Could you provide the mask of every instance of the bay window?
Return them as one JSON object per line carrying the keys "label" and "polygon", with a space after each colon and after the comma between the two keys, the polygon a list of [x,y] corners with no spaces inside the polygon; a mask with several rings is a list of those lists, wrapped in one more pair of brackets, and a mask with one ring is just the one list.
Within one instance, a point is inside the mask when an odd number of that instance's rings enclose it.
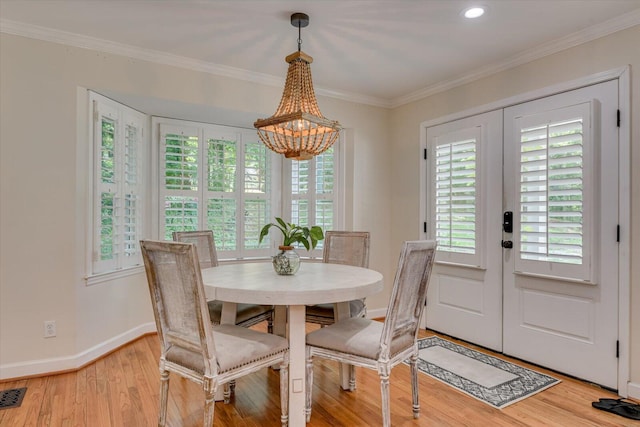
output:
{"label": "bay window", "polygon": [[[258,244],[259,232],[266,223],[274,222],[276,216],[303,226],[320,225],[325,231],[339,227],[337,211],[338,154],[335,147],[308,161],[292,161],[268,150],[260,141],[255,130],[161,118],[153,118],[153,127],[158,136],[158,234],[161,239],[172,240],[172,232],[206,229],[213,230],[219,259],[257,258],[273,255],[273,249],[281,243],[279,234],[275,233]],[[316,250],[308,253],[303,249],[301,256],[321,257],[321,241]]]}

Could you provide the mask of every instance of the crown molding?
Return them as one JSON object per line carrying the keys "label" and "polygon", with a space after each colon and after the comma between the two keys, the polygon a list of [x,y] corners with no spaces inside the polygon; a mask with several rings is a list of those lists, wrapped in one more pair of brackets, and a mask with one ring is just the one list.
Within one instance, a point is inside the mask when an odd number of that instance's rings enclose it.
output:
{"label": "crown molding", "polygon": [[81,48],[99,51],[157,63],[200,71],[222,76],[235,78],[273,86],[284,85],[284,79],[265,74],[252,72],[237,68],[215,64],[153,50],[144,49],[124,44],[78,34],[12,21],[0,19],[0,32]]}
{"label": "crown molding", "polygon": [[[332,90],[316,86],[315,91],[319,95],[351,102],[385,108],[395,108],[474,81],[561,51],[640,24],[640,9],[636,10],[529,50],[501,62],[490,65],[453,79],[449,79],[397,98],[385,99],[354,93]],[[147,49],[143,49],[110,41],[8,20],[0,19],[0,32],[10,34],[119,55],[161,64],[173,66],[275,87],[284,87],[284,79],[270,75],[207,62]]]}
{"label": "crown molding", "polygon": [[[35,39],[123,56],[127,57],[211,74],[276,87],[284,87],[285,79],[270,75],[202,61],[158,51],[131,46],[106,40],[14,21],[0,19],[0,32]],[[317,95],[329,97],[357,103],[372,105],[380,107],[389,108],[391,104],[389,100],[358,94],[327,89],[316,86],[315,91]]]}
{"label": "crown molding", "polygon": [[484,67],[472,73],[466,74],[457,78],[440,82],[415,92],[391,100],[391,108],[393,108],[419,100],[427,97],[474,81],[488,76],[541,58],[591,41],[640,24],[640,9],[631,12],[612,19],[539,46],[512,57],[504,61]]}

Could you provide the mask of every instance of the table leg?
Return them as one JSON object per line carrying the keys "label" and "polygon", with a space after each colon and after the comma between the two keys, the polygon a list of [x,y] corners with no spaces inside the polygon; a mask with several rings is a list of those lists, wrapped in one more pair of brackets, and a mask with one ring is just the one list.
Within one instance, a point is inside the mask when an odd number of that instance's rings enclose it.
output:
{"label": "table leg", "polygon": [[[277,305],[274,307],[273,324],[273,334],[283,337],[287,338],[287,306]],[[280,370],[280,362],[279,362],[270,367],[275,370]]]}
{"label": "table leg", "polygon": [[[344,363],[340,363],[340,383],[343,390],[351,390],[350,379],[350,371],[352,368],[350,364]],[[334,315],[337,321],[344,319],[348,319],[350,316],[350,307],[349,302],[340,302],[334,304]]]}
{"label": "table leg", "polygon": [[306,343],[305,318],[305,305],[291,305],[289,309],[288,333],[289,337],[290,355],[289,378],[289,425],[292,427],[304,426],[306,424],[305,407],[305,379],[306,364],[305,347]]}
{"label": "table leg", "polygon": [[230,302],[224,302],[221,314],[221,319],[220,324],[228,324],[235,325],[236,320],[237,308],[237,304]]}
{"label": "table leg", "polygon": [[274,309],[273,332],[274,334],[279,336],[286,337],[287,313],[287,306],[276,305]]}

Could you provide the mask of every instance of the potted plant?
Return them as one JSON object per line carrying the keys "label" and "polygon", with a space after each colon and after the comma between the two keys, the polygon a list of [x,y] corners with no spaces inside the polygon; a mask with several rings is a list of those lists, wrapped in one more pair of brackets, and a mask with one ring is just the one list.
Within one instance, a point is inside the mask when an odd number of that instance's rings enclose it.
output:
{"label": "potted plant", "polygon": [[288,223],[276,216],[276,223],[267,223],[261,230],[259,238],[259,244],[267,236],[271,227],[275,227],[281,231],[283,235],[283,244],[279,246],[280,252],[272,258],[275,271],[279,274],[284,275],[290,275],[294,274],[298,271],[300,264],[300,259],[293,245],[300,242],[307,250],[314,249],[319,241],[325,239],[321,226],[303,227],[292,223]]}

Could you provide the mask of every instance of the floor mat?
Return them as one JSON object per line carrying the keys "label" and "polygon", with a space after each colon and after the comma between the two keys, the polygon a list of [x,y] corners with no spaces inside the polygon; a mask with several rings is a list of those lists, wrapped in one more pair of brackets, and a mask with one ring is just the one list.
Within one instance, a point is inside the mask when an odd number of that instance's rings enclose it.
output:
{"label": "floor mat", "polygon": [[500,409],[539,392],[560,382],[560,380],[547,375],[468,348],[436,336],[418,340],[419,355],[418,366],[419,370],[469,395],[494,407]]}

